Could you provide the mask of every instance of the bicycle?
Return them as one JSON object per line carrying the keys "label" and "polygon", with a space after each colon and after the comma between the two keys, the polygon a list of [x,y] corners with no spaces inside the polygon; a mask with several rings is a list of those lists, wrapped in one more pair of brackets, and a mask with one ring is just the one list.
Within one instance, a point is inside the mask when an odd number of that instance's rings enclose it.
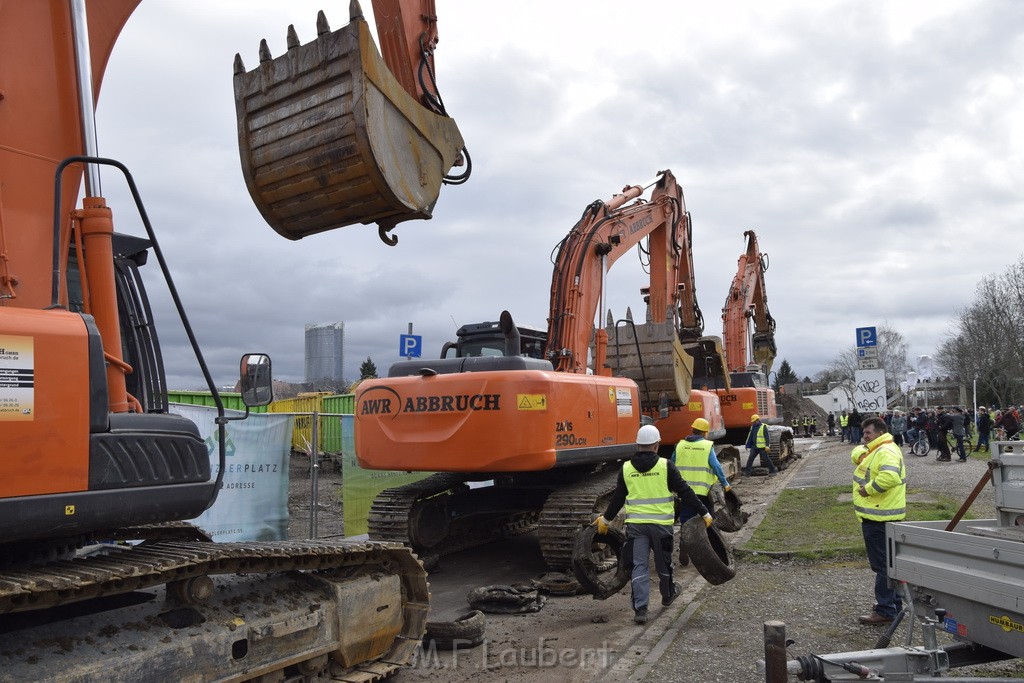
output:
{"label": "bicycle", "polygon": [[916,440],[910,443],[910,450],[912,454],[918,457],[924,457],[930,452],[931,448],[928,436],[925,430],[920,430],[918,437]]}

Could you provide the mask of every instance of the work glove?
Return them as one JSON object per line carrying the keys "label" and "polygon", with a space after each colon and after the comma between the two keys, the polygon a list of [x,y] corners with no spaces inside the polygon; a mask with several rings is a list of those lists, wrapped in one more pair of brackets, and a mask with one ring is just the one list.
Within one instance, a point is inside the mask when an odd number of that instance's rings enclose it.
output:
{"label": "work glove", "polygon": [[706,528],[710,528],[712,524],[713,520],[712,515],[705,513],[702,518],[705,524]]}
{"label": "work glove", "polygon": [[726,485],[724,488],[724,492],[727,493],[731,491],[732,489],[731,485]]}
{"label": "work glove", "polygon": [[607,520],[602,516],[604,515],[600,515],[591,523],[597,527],[597,533],[601,535],[607,534],[609,528]]}

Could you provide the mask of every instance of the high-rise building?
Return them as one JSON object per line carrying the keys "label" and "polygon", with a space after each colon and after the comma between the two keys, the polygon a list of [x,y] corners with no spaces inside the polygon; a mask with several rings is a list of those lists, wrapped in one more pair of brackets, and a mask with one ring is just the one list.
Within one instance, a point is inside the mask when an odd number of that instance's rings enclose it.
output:
{"label": "high-rise building", "polygon": [[328,323],[306,324],[305,329],[305,382],[314,382],[322,380],[330,380],[339,381],[343,379],[344,337],[344,323],[340,322]]}

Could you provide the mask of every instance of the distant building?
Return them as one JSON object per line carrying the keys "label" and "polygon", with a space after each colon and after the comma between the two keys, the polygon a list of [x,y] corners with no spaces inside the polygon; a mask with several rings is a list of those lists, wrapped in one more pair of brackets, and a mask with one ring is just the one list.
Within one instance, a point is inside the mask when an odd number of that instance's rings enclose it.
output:
{"label": "distant building", "polygon": [[343,380],[344,338],[344,323],[340,322],[328,323],[306,324],[305,329],[305,382],[317,382],[322,380],[339,381]]}

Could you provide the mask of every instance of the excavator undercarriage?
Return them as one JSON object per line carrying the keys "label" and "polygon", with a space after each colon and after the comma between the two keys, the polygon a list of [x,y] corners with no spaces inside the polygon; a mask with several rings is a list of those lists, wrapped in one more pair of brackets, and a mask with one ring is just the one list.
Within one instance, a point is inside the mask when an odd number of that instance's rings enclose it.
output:
{"label": "excavator undercarriage", "polygon": [[537,530],[544,559],[552,570],[568,570],[571,566],[573,548],[578,532],[603,511],[614,488],[618,468],[613,465],[562,468],[541,472],[496,473],[493,479],[475,487],[470,485],[481,476],[452,473],[439,473],[417,482],[383,491],[373,502],[369,516],[370,539],[408,544],[421,557],[441,556],[503,538]]}
{"label": "excavator undercarriage", "polygon": [[430,600],[425,570],[408,548],[388,543],[255,542],[217,543],[193,539],[203,534],[187,525],[158,526],[117,532],[113,537],[152,538],[134,546],[106,544],[92,547],[90,554],[40,566],[5,567],[0,573],[0,677],[5,680],[126,681],[152,680],[160,672],[175,672],[176,681],[292,680],[294,676],[330,675],[341,681],[371,681],[386,677],[409,660],[424,631]]}

